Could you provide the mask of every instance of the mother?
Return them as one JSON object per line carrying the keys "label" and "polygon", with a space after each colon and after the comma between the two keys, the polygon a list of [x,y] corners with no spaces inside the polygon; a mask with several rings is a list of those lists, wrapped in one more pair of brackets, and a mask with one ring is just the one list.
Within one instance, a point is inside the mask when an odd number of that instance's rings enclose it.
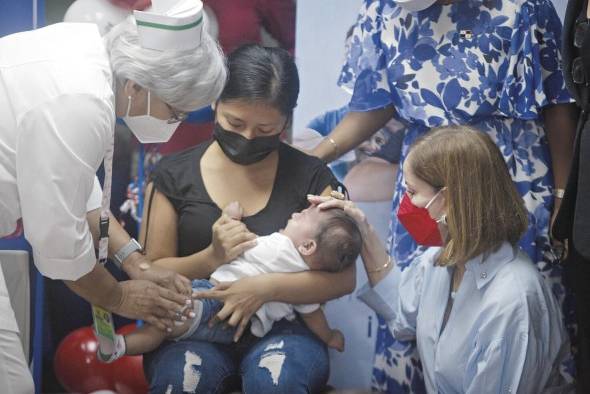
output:
{"label": "mother", "polygon": [[[321,161],[298,151],[281,142],[280,137],[291,121],[299,90],[299,81],[296,66],[287,52],[281,49],[250,45],[237,49],[228,57],[229,79],[215,107],[216,117],[214,139],[189,150],[167,157],[160,162],[146,194],[152,199],[147,205],[146,221],[143,233],[147,254],[158,265],[173,269],[190,278],[206,278],[219,266],[231,260],[253,245],[255,234],[266,235],[282,228],[293,213],[307,206],[307,194],[328,194],[336,179]],[[298,322],[281,321],[262,339],[247,334],[234,346],[202,342],[184,341],[166,344],[146,358],[146,369],[152,392],[219,392],[239,384],[239,376],[245,393],[299,392],[316,392],[322,388],[328,377],[328,356],[325,347],[308,329]],[[242,280],[221,291],[212,292],[221,295],[226,304],[218,316],[224,318],[232,314],[228,324],[245,327],[252,312],[265,301],[296,303],[324,302],[352,291],[354,287],[354,272],[352,268],[340,274],[310,272],[294,274],[271,274]],[[220,208],[237,199],[244,208],[244,219],[240,222],[223,215]]]}

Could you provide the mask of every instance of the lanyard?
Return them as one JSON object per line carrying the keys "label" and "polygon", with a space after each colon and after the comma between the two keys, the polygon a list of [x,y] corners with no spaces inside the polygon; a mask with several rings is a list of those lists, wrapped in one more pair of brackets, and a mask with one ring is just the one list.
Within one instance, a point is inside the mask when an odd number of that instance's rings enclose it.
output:
{"label": "lanyard", "polygon": [[[114,148],[114,127],[113,134],[109,140],[104,159],[104,180],[99,227],[99,244],[98,261],[101,265],[105,266],[108,256],[108,246],[109,212],[112,183],[112,167]],[[99,351],[103,354],[110,356],[115,350],[115,333],[113,323],[112,314],[108,311],[96,305],[92,305],[93,318],[95,335],[96,335],[99,343]]]}

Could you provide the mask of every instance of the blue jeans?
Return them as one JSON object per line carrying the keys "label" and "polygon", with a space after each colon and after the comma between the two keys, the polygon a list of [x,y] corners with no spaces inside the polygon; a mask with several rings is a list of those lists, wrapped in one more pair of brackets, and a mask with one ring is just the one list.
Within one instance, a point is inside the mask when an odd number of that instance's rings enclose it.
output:
{"label": "blue jeans", "polygon": [[[191,327],[188,332],[181,337],[184,339],[189,339],[194,341],[201,340],[210,342],[230,344],[233,342],[233,337],[236,329],[232,327],[227,327],[223,324],[218,324],[212,327],[208,325],[209,320],[219,312],[224,304],[214,299],[202,299],[202,310],[200,319],[197,327]],[[193,280],[192,285],[193,291],[207,291],[215,286],[208,280],[200,279],[202,280]]]}
{"label": "blue jeans", "polygon": [[[274,324],[273,329],[262,338],[255,337],[249,332],[245,333],[240,341],[235,344],[213,343],[198,337],[223,341],[224,331],[218,327],[212,330],[207,329],[207,321],[221,307],[210,300],[205,300],[201,327],[196,330],[195,334],[177,342],[165,342],[155,351],[144,356],[144,367],[150,386],[150,393],[222,393],[241,388],[243,393],[249,394],[284,393],[294,394],[301,393],[316,393],[323,389],[329,377],[329,361],[326,347],[302,322],[282,320]],[[194,281],[193,288],[211,288],[209,281]],[[227,330],[230,340],[233,336],[233,330]]]}

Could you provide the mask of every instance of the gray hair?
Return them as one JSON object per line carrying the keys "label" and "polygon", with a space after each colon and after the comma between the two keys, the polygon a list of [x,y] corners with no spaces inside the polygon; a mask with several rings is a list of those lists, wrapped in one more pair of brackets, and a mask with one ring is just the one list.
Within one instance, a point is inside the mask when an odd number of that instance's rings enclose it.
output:
{"label": "gray hair", "polygon": [[134,18],[131,16],[111,29],[104,37],[106,47],[109,54],[112,70],[117,81],[122,82],[128,79],[151,91],[170,106],[182,111],[190,111],[207,106],[218,98],[226,82],[227,74],[224,55],[217,44],[203,28],[202,34],[201,45],[193,50],[161,51],[147,49],[140,46]]}

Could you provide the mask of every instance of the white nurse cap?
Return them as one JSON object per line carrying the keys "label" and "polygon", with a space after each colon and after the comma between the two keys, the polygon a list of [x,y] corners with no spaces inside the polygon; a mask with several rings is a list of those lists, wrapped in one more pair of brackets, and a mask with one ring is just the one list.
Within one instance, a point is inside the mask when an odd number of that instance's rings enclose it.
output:
{"label": "white nurse cap", "polygon": [[133,11],[137,26],[140,44],[144,48],[163,51],[172,50],[188,50],[196,48],[200,45],[202,32],[204,22],[203,3],[199,0],[152,0],[152,7],[144,11]]}
{"label": "white nurse cap", "polygon": [[429,7],[437,1],[435,0],[396,0],[395,3],[407,10],[411,12],[415,12],[423,10]]}

